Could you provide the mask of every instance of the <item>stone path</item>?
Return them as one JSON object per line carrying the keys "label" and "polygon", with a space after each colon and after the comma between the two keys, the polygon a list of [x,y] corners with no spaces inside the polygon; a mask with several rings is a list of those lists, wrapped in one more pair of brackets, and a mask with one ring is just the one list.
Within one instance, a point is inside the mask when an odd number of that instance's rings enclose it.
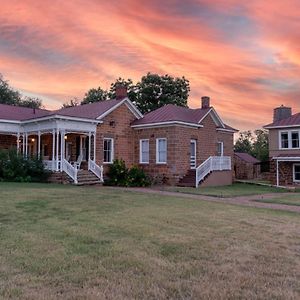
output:
{"label": "stone path", "polygon": [[[213,202],[217,202],[255,207],[287,211],[296,212],[300,213],[300,206],[296,206],[280,204],[270,203],[257,202],[254,200],[270,199],[279,198],[288,194],[286,193],[274,193],[259,195],[243,196],[228,198],[222,198],[210,196],[192,194],[175,192],[156,190],[158,189],[144,188],[123,188],[124,190],[129,191],[145,193],[150,194],[162,195],[193,199]],[[299,196],[300,199],[300,193]]]}

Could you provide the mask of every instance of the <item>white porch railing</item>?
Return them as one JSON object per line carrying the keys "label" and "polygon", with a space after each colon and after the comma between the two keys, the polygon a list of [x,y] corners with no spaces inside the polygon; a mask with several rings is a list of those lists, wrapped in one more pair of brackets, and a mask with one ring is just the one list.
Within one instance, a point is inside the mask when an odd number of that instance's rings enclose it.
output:
{"label": "white porch railing", "polygon": [[89,170],[95,174],[100,180],[100,182],[103,182],[103,166],[100,166],[96,164],[93,160],[89,159],[88,162],[88,170]]}
{"label": "white porch railing", "polygon": [[62,166],[62,170],[67,173],[68,176],[71,177],[75,184],[79,183],[78,182],[77,179],[77,175],[78,171],[77,168],[73,167],[66,159],[63,159]]}
{"label": "white porch railing", "polygon": [[198,187],[201,180],[203,180],[210,172],[215,171],[231,170],[231,157],[229,156],[210,156],[209,158],[196,168],[196,187]]}

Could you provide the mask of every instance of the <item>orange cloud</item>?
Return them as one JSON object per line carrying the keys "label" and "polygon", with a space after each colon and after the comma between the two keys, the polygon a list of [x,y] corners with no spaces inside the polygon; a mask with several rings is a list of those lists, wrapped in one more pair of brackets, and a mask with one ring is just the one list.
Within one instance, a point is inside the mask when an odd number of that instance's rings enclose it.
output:
{"label": "orange cloud", "polygon": [[257,0],[252,1],[224,0],[213,1],[203,0],[141,2],[136,0],[111,1],[81,0],[68,1],[32,0],[22,1],[13,0],[1,2],[0,21],[0,59],[1,71],[14,87],[28,93],[41,97],[48,108],[56,108],[71,97],[82,97],[89,88],[100,86],[107,88],[114,79],[120,76],[138,81],[147,71],[183,76],[190,80],[191,88],[190,107],[199,107],[200,97],[205,94],[211,96],[213,104],[228,123],[241,129],[253,129],[271,121],[273,107],[282,104],[290,105],[299,111],[299,88],[300,56],[298,27],[300,23],[297,13],[300,5],[296,0],[266,2]]}

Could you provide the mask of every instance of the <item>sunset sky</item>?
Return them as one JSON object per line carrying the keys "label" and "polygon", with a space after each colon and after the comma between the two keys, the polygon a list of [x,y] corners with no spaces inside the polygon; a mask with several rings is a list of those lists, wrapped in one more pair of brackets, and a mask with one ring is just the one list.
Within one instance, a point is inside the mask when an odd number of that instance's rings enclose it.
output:
{"label": "sunset sky", "polygon": [[70,1],[58,0],[0,0],[0,71],[13,87],[28,95],[40,97],[47,109],[59,108],[62,103],[73,97],[81,98],[88,89],[95,87],[109,88],[110,83],[119,77],[130,78],[136,81],[148,72],[184,77],[190,80],[191,90],[188,106],[195,108],[199,106],[201,96],[206,95],[210,96],[213,105],[227,123],[242,130],[258,128],[272,120],[272,109],[276,106],[283,104],[291,106],[295,112],[300,110],[300,0],[275,0],[271,1],[255,0],[248,1],[236,0],[153,0],[149,1],[127,0],[74,0]]}

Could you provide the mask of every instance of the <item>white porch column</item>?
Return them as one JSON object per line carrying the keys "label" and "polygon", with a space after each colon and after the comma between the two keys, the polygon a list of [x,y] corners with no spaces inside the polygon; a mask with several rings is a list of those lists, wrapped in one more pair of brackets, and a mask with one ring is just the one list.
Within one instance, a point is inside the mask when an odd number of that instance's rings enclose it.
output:
{"label": "white porch column", "polygon": [[28,154],[28,133],[25,133],[25,155],[27,158]]}
{"label": "white porch column", "polygon": [[41,146],[41,133],[42,132],[38,131],[38,158],[40,158]]}
{"label": "white porch column", "polygon": [[92,159],[91,158],[91,132],[89,132],[89,145],[88,160]]}
{"label": "white porch column", "polygon": [[279,185],[279,162],[277,158],[276,163],[276,172],[277,182],[276,180],[277,184],[277,188]]}
{"label": "white porch column", "polygon": [[23,132],[22,137],[22,153],[24,157],[25,155],[25,135]]}
{"label": "white porch column", "polygon": [[59,171],[59,131],[57,128],[56,133],[56,171]]}
{"label": "white porch column", "polygon": [[55,129],[53,129],[52,134],[52,170],[54,170],[55,166]]}
{"label": "white porch column", "polygon": [[61,131],[61,163],[60,167],[61,173],[63,169],[62,167],[64,158],[65,158],[64,153],[65,136],[65,131]]}
{"label": "white porch column", "polygon": [[95,163],[96,161],[96,134],[94,131],[93,135],[93,139],[94,145],[93,144],[94,148],[94,154],[93,159]]}
{"label": "white porch column", "polygon": [[19,155],[20,145],[20,133],[17,133],[17,152]]}

